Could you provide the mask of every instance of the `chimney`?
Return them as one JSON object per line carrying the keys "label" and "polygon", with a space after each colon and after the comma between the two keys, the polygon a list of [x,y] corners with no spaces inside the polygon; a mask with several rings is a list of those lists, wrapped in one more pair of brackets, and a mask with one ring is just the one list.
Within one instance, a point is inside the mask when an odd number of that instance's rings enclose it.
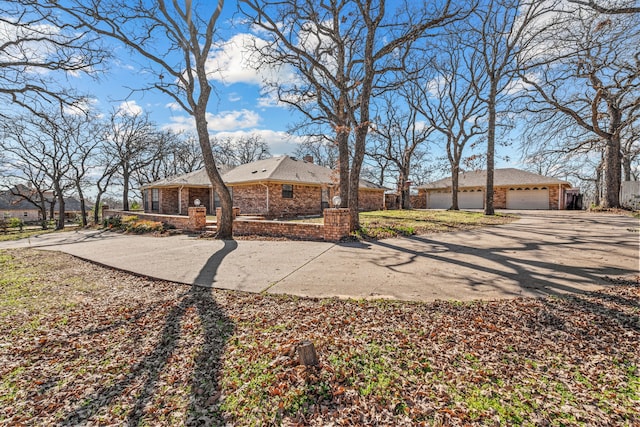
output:
{"label": "chimney", "polygon": [[303,157],[303,160],[308,163],[314,163],[314,160],[312,155],[307,155]]}

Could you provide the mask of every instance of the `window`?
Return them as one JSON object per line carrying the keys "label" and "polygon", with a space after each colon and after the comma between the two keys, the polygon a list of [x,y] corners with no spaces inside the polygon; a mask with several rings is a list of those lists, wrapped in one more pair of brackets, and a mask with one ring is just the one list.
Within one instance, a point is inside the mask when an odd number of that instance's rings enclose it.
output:
{"label": "window", "polygon": [[154,187],[151,191],[152,207],[151,211],[159,211],[159,189]]}
{"label": "window", "polygon": [[24,211],[26,212],[23,212],[23,216],[26,217],[28,217],[28,212]]}
{"label": "window", "polygon": [[287,184],[283,184],[282,187],[282,198],[293,198],[293,185]]}

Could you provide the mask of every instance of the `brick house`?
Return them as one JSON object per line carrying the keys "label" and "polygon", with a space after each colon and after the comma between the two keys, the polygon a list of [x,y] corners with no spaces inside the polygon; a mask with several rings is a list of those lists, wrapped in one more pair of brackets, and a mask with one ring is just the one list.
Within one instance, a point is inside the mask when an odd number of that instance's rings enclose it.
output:
{"label": "brick house", "polygon": [[[222,178],[232,194],[233,206],[240,209],[241,214],[250,215],[258,215],[270,218],[292,217],[322,214],[323,209],[328,207],[332,198],[337,192],[337,173],[331,169],[314,164],[309,158],[297,159],[287,156],[278,156],[242,165],[222,173]],[[197,198],[210,214],[220,205],[219,199],[210,183],[205,170],[201,169],[187,174],[168,178],[142,186],[145,212],[186,215],[189,207],[194,205]],[[383,209],[385,188],[361,179],[359,197],[360,209],[366,211]]]}
{"label": "brick house", "polygon": [[[552,210],[565,209],[566,205],[565,199],[570,192],[571,184],[565,181],[514,168],[494,169],[494,209],[531,209]],[[460,209],[483,209],[486,189],[486,171],[473,171],[459,174],[458,204]],[[426,202],[426,209],[448,209],[451,205],[451,176],[418,187],[418,197]]]}
{"label": "brick house", "polygon": [[[24,185],[20,184],[8,190],[0,191],[0,217],[5,219],[10,218],[19,218],[28,223],[42,221],[42,214],[40,210],[31,200],[38,203],[39,198],[34,190]],[[80,214],[80,201],[74,197],[65,197],[65,217],[70,221]],[[52,191],[48,191],[44,194],[47,217],[43,219],[50,219],[51,209],[51,204],[54,199]],[[54,214],[54,218],[57,218],[59,213],[59,203],[57,200],[53,208]],[[86,210],[91,210],[92,206],[87,205]]]}

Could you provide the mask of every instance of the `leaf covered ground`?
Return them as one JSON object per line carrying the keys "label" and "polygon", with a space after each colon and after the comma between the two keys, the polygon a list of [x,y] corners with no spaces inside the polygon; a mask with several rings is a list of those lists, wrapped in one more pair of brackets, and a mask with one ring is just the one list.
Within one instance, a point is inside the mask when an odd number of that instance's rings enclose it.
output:
{"label": "leaf covered ground", "polygon": [[[304,299],[192,288],[138,277],[87,263],[64,254],[29,250],[0,251],[0,425],[507,425],[640,425],[640,289],[637,281],[613,281],[605,291],[563,297],[466,303],[449,302],[419,303]],[[298,364],[296,344],[307,339],[315,344],[321,364],[316,368]]]}

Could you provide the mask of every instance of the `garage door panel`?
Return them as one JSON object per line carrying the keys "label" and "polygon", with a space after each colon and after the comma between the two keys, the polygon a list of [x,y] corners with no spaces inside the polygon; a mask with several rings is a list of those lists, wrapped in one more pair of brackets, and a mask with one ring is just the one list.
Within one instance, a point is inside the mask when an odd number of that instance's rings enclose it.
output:
{"label": "garage door panel", "polygon": [[452,198],[450,193],[430,193],[428,196],[427,208],[432,209],[447,209],[451,207],[451,198]]}
{"label": "garage door panel", "polygon": [[544,210],[549,210],[549,193],[548,189],[523,189],[521,190],[509,190],[507,193],[507,200],[506,205],[507,209],[516,209],[533,210],[537,209]]}
{"label": "garage door panel", "polygon": [[480,191],[474,192],[458,192],[458,205],[460,209],[483,209],[484,205],[484,193]]}

